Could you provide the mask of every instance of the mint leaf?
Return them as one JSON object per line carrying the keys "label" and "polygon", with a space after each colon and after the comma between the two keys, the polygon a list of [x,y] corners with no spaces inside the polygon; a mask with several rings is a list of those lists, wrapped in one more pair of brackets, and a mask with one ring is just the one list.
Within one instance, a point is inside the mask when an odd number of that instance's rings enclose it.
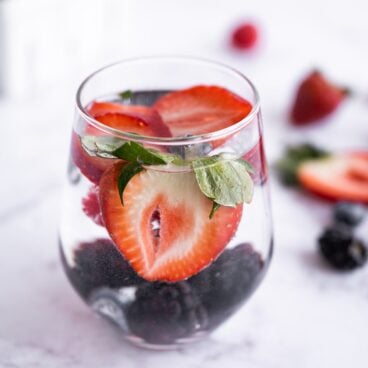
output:
{"label": "mint leaf", "polygon": [[179,156],[172,154],[167,154],[156,151],[152,149],[147,149],[141,144],[131,141],[125,141],[119,138],[103,136],[86,136],[81,139],[82,148],[83,147],[89,155],[107,158],[119,158],[131,162],[138,162],[144,165],[160,165],[170,163],[181,165],[183,165],[183,161]]}
{"label": "mint leaf", "polygon": [[326,157],[330,154],[328,152],[310,144],[307,143],[299,145],[291,146],[287,148],[282,158],[277,161],[275,167],[282,182],[286,185],[293,186],[298,185],[298,178],[297,173],[300,165],[304,162],[308,160],[312,160]]}
{"label": "mint leaf", "polygon": [[115,157],[131,162],[137,162],[141,164],[148,165],[157,165],[166,164],[165,155],[164,155],[153,150],[148,150],[142,145],[132,141],[130,141],[125,143],[114,151],[112,153]]}
{"label": "mint leaf", "polygon": [[212,219],[215,213],[221,206],[222,205],[217,204],[219,203],[213,202],[213,207],[212,205],[211,211],[209,215],[209,218]]}
{"label": "mint leaf", "polygon": [[218,156],[210,157],[199,159],[192,162],[192,166],[195,173],[196,179],[199,186],[204,195],[211,199],[219,205],[234,207],[240,203],[250,203],[253,195],[253,182],[248,172],[247,167],[240,159],[236,160],[226,160]]}
{"label": "mint leaf", "polygon": [[97,156],[107,158],[115,158],[113,152],[118,148],[125,142],[120,139],[114,137],[102,136],[85,136],[81,138],[81,142],[82,146],[89,155],[93,156]]}
{"label": "mint leaf", "polygon": [[164,153],[149,149],[147,150],[152,153],[156,156],[160,158],[165,161],[166,164],[173,164],[177,166],[187,166],[189,165],[188,161],[187,161],[183,159],[179,156],[175,154],[171,153]]}
{"label": "mint leaf", "polygon": [[135,162],[130,163],[126,164],[128,165],[124,165],[118,178],[118,188],[122,205],[124,206],[123,195],[124,190],[126,187],[128,183],[135,175],[144,170],[144,169],[140,164],[136,162]]}
{"label": "mint leaf", "polygon": [[119,94],[120,98],[124,100],[130,100],[132,98],[133,94],[134,93],[130,90],[126,90],[120,93]]}
{"label": "mint leaf", "polygon": [[242,165],[248,173],[253,174],[255,174],[255,170],[253,166],[254,165],[251,165],[248,161],[240,159],[239,159],[237,160],[236,161],[236,162]]}
{"label": "mint leaf", "polygon": [[91,155],[108,158],[117,158],[130,162],[123,167],[118,179],[118,186],[122,204],[123,204],[123,193],[126,186],[133,176],[145,169],[143,165],[165,165],[186,166],[193,169],[195,177],[200,189],[204,195],[213,201],[213,205],[210,214],[211,219],[220,206],[226,206],[235,207],[239,204],[244,202],[248,203],[252,200],[253,192],[253,182],[248,172],[254,172],[253,167],[246,161],[241,159],[237,159],[231,155],[224,154],[208,157],[204,157],[191,161],[184,160],[176,154],[164,153],[145,148],[142,144],[132,141],[125,141],[114,137],[94,136],[87,136],[81,139],[83,148]]}

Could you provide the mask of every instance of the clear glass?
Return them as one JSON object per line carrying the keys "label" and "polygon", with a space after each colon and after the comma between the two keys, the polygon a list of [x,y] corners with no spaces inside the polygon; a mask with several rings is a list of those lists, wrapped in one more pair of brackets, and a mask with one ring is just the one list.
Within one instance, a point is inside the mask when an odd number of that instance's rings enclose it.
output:
{"label": "clear glass", "polygon": [[[71,152],[60,229],[60,249],[63,266],[72,285],[87,304],[96,312],[117,326],[127,340],[139,346],[160,349],[170,348],[201,339],[232,317],[245,303],[259,285],[267,270],[272,252],[272,226],[267,179],[267,168],[262,141],[263,131],[258,93],[252,83],[240,73],[226,66],[208,61],[186,58],[164,57],[122,61],[99,70],[87,78],[78,90],[76,101],[76,113],[72,136]],[[103,217],[99,205],[90,199],[101,198],[100,187],[101,179],[117,160],[90,156],[81,148],[80,139],[92,132],[137,142],[161,152],[190,152],[190,159],[222,153],[247,160],[253,167],[254,194],[251,203],[242,205],[238,225],[227,241],[224,249],[199,271],[189,277],[172,282],[159,280],[151,281],[141,277],[131,265],[134,259],[125,258],[112,239],[104,224],[110,220]],[[93,101],[112,101],[124,104],[152,105],[159,97],[170,91],[180,90],[196,85],[217,85],[227,89],[250,102],[252,109],[244,119],[224,129],[200,135],[188,135],[177,137],[154,137],[132,134],[103,124],[90,115],[87,107]],[[169,166],[147,166],[146,170],[159,179],[160,183],[175,181],[180,184],[195,174],[187,169]],[[213,239],[214,243],[228,231],[229,221],[224,217],[223,221],[217,221]],[[136,198],[138,208],[145,208],[144,193],[149,188],[134,188],[141,196]],[[198,202],[192,203],[192,198],[187,198],[195,221]],[[118,94],[125,90],[134,91],[124,100]],[[152,228],[154,233],[157,220],[152,217]],[[138,220],[132,215],[130,220],[133,225]],[[180,225],[173,236],[180,236]],[[196,264],[198,259],[193,258],[191,263]],[[177,213],[180,220],[180,209]]]}

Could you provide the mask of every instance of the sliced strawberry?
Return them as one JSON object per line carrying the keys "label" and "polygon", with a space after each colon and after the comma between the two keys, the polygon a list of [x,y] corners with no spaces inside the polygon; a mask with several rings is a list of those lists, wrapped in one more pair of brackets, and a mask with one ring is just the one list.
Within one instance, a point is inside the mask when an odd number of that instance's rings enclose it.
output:
{"label": "sliced strawberry", "polygon": [[243,158],[251,164],[254,170],[254,171],[251,175],[252,178],[255,184],[262,184],[267,177],[267,165],[264,150],[263,141],[262,136],[254,147],[245,154]]}
{"label": "sliced strawberry", "polygon": [[[103,102],[94,102],[88,107],[89,114],[105,124],[113,127],[114,121],[109,122],[109,119],[102,117],[107,114],[111,116],[115,113],[119,113],[125,115],[137,118],[147,123],[152,129],[152,133],[150,134],[146,131],[144,131],[140,134],[145,135],[161,137],[171,137],[170,131],[166,125],[163,122],[161,117],[156,110],[150,107],[138,105],[125,105],[117,103]],[[115,126],[120,129],[120,126]],[[103,118],[104,121],[100,120]]]}
{"label": "sliced strawberry", "polygon": [[303,187],[321,196],[334,200],[347,200],[361,202],[368,202],[368,152],[359,152],[357,153],[348,153],[331,156],[323,159],[308,161],[302,164],[298,170],[298,178]]}
{"label": "sliced strawberry", "polygon": [[235,208],[221,207],[210,221],[209,216],[212,202],[204,196],[198,187],[193,173],[188,172],[174,173],[167,173],[150,170],[142,172],[133,177],[124,190],[124,207],[121,203],[118,190],[117,180],[124,163],[117,163],[102,176],[100,183],[100,200],[104,221],[111,238],[138,274],[144,278],[151,281],[157,280],[173,282],[185,279],[195,274],[211,263],[221,252],[233,236],[238,226],[242,212],[242,205]]}
{"label": "sliced strawberry", "polygon": [[85,214],[94,222],[98,225],[103,226],[104,226],[99,200],[99,187],[95,185],[93,185],[88,192],[87,196],[82,199],[82,209]]}
{"label": "sliced strawberry", "polygon": [[[170,134],[168,128],[163,124],[161,119],[157,112],[145,106],[126,106],[110,103],[93,103],[90,108],[95,119],[110,127],[142,135],[151,136],[166,136]],[[96,157],[91,157],[83,148],[77,134],[73,133],[72,138],[72,145],[71,147],[73,160],[76,165],[87,178],[94,183],[98,184],[102,174],[105,170],[113,164],[116,160],[107,159]],[[106,135],[102,131],[88,124],[85,135]],[[107,112],[109,108],[114,112]],[[127,113],[122,113],[123,109]]]}
{"label": "sliced strawberry", "polygon": [[73,131],[71,141],[71,154],[74,164],[79,168],[83,175],[87,177],[92,183],[97,185],[104,171],[112,165],[116,161],[114,160],[97,157],[93,157],[88,154],[83,148],[79,136]]}
{"label": "sliced strawberry", "polygon": [[194,87],[169,93],[160,98],[153,106],[160,114],[164,122],[169,128],[173,136],[197,135],[214,132],[228,127],[240,121],[248,115],[252,108],[251,104],[246,100],[224,88],[216,86],[208,86],[200,85]]}
{"label": "sliced strawberry", "polygon": [[125,132],[135,133],[141,135],[156,136],[155,127],[144,120],[135,116],[132,116],[121,113],[104,113],[106,114],[96,116],[95,119],[104,124],[112,128],[118,129],[120,130],[124,129]]}

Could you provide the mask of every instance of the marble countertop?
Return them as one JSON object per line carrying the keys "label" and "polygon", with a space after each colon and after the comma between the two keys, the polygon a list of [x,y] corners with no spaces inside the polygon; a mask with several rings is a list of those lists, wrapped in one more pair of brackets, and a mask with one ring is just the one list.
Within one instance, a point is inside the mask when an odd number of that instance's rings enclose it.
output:
{"label": "marble countertop", "polygon": [[[242,311],[212,335],[207,341],[170,352],[153,352],[137,349],[124,342],[118,332],[93,314],[82,302],[69,285],[59,262],[57,243],[57,229],[73,110],[73,95],[81,76],[95,67],[119,58],[142,53],[143,32],[136,32],[144,23],[149,30],[155,20],[157,26],[152,27],[152,40],[143,53],[184,53],[212,58],[231,64],[250,76],[260,90],[265,124],[267,154],[271,163],[275,160],[286,143],[308,140],[332,149],[368,146],[368,76],[365,71],[368,60],[368,39],[367,6],[365,2],[354,0],[344,5],[331,1],[319,2],[312,0],[305,4],[282,0],[269,9],[266,1],[246,5],[234,0],[223,1],[213,10],[211,1],[205,0],[200,7],[195,0],[176,10],[168,0],[161,0],[152,5],[148,2],[130,2],[130,18],[131,36],[128,51],[106,46],[105,52],[86,66],[70,67],[68,77],[40,86],[20,97],[4,96],[0,101],[0,114],[2,118],[0,160],[2,171],[0,191],[0,231],[2,250],[0,261],[0,368],[65,368],[103,367],[146,368],[162,367],[193,368],[253,367],[257,368],[368,367],[368,267],[348,274],[339,274],[332,271],[321,261],[316,250],[316,238],[329,219],[330,205],[300,192],[284,189],[271,174],[271,187],[275,228],[275,253],[270,269],[263,283]],[[356,98],[348,102],[332,120],[318,126],[295,131],[286,124],[285,114],[295,81],[313,65],[318,65],[336,79],[349,84],[358,92]],[[253,16],[261,21],[264,29],[264,42],[256,54],[247,57],[235,54],[217,43],[241,13]],[[183,28],[191,19],[191,15],[196,15],[189,30]],[[233,326],[243,325],[243,331],[235,334]],[[211,21],[204,17],[211,7]],[[167,27],[173,27],[177,23],[166,39]],[[334,9],[333,17],[329,14],[331,5]]]}

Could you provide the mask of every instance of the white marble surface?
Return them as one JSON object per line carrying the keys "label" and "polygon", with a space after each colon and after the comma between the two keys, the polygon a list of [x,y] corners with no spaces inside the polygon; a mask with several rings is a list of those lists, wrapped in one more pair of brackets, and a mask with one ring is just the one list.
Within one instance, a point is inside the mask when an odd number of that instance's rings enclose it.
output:
{"label": "white marble surface", "polygon": [[[248,2],[231,0],[215,2],[187,0],[186,5],[166,0],[124,1],[121,15],[127,22],[122,43],[112,41],[120,37],[116,1],[107,0],[103,23],[96,23],[103,35],[96,40],[96,50],[86,46],[85,53],[90,52],[90,59],[77,53],[69,62],[67,71],[55,80],[56,66],[41,58],[36,59],[38,70],[47,69],[40,83],[32,82],[33,89],[25,90],[22,98],[6,97],[0,100],[1,132],[0,163],[2,167],[0,201],[0,233],[2,250],[0,260],[0,367],[94,368],[101,367],[149,368],[159,367],[196,368],[251,367],[260,368],[283,367],[306,367],[362,368],[368,366],[368,268],[349,274],[342,275],[332,272],[321,262],[315,249],[315,240],[323,225],[328,221],[330,205],[298,192],[285,190],[273,178],[272,187],[276,242],[274,259],[264,282],[242,311],[205,342],[181,350],[161,353],[138,350],[123,342],[116,331],[95,316],[78,298],[68,283],[59,263],[57,247],[57,227],[70,130],[74,90],[81,76],[96,66],[121,57],[162,52],[198,55],[224,61],[242,70],[254,80],[261,93],[265,124],[267,152],[271,162],[276,158],[285,142],[308,139],[331,148],[368,147],[368,75],[365,68],[368,63],[368,30],[366,1],[353,0],[349,2],[281,0],[277,2],[258,1]],[[309,68],[317,64],[337,80],[345,81],[358,91],[357,99],[347,103],[332,120],[316,128],[292,131],[285,122],[285,114],[295,80]],[[243,15],[257,18],[262,25],[264,38],[261,50],[250,56],[237,55],[226,48],[223,39],[229,27]],[[57,40],[63,40],[62,31],[65,21],[54,12]],[[23,17],[36,26],[30,9],[23,9]],[[85,4],[101,6],[101,2],[89,0]],[[116,14],[110,27],[107,14]],[[39,51],[39,55],[44,55],[47,48]]]}

